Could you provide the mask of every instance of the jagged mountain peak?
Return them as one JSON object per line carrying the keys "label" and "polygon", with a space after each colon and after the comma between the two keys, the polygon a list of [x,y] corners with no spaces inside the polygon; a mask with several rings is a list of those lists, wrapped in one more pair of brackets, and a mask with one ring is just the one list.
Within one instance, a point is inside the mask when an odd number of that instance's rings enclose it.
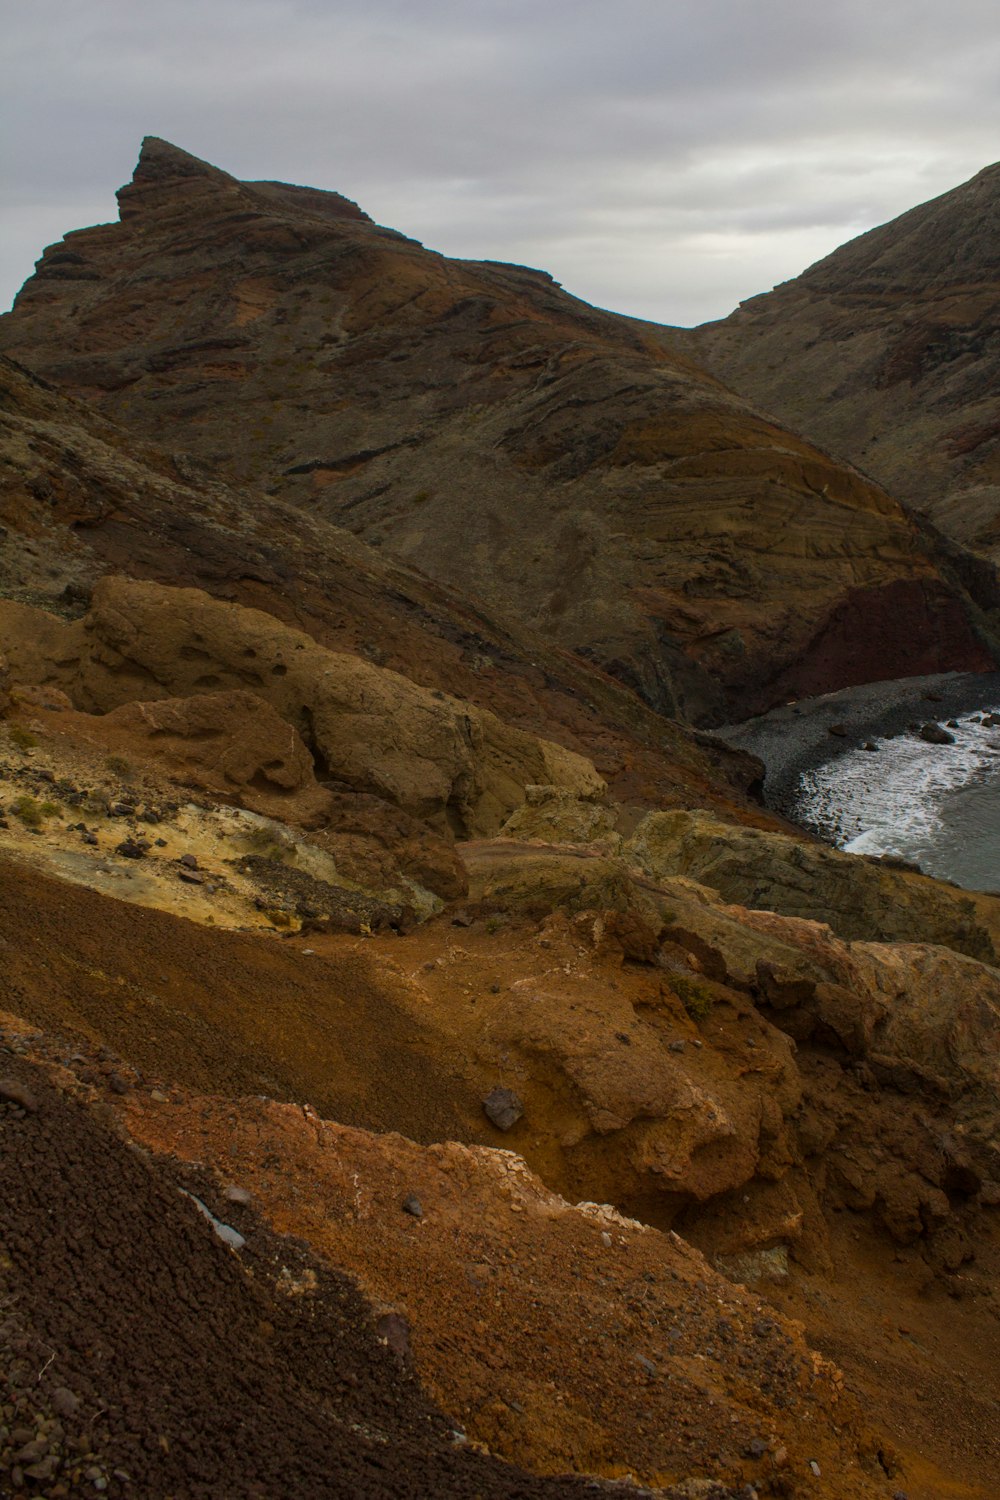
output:
{"label": "jagged mountain peak", "polygon": [[155,136],[147,136],[143,139],[137,164],[130,182],[117,191],[120,218],[124,221],[166,207],[179,207],[186,212],[191,203],[198,202],[201,208],[207,196],[231,199],[243,193],[243,186],[231,175],[165,140]]}
{"label": "jagged mountain peak", "polygon": [[223,170],[188,152],[163,138],[153,135],[146,135],[142,141],[135,176],[162,173],[219,177],[229,177]]}
{"label": "jagged mountain peak", "polygon": [[312,218],[333,219],[372,223],[355,202],[336,192],[267,180],[246,182],[162,138],[150,135],[143,138],[137,164],[130,182],[117,192],[121,220],[157,211],[179,209],[186,215],[197,207],[202,212],[207,201],[215,200],[225,212],[241,197],[257,211]]}

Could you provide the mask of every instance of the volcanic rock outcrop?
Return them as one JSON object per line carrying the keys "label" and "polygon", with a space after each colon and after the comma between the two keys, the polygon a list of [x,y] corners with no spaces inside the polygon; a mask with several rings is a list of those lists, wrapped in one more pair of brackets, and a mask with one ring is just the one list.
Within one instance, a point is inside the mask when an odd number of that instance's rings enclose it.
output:
{"label": "volcanic rock outcrop", "polygon": [[[289,724],[302,731],[329,775],[356,791],[373,792],[409,812],[465,834],[495,831],[522,798],[527,783],[550,782],[595,795],[605,788],[589,761],[555,744],[531,737],[489,714],[420,688],[401,676],[348,655],[326,651],[302,633],[279,624],[269,615],[216,601],[204,593],[108,577],[95,587],[90,614],[69,624],[26,605],[0,602],[0,627],[15,676],[24,683],[57,685],[85,710],[104,712],[138,699],[248,690],[271,704]],[[168,709],[151,724],[152,734],[171,733]],[[204,712],[204,704],[185,711],[189,717]]]}
{"label": "volcanic rock outcrop", "polygon": [[902,499],[926,509],[938,526],[967,545],[1000,559],[1000,420],[995,395],[1000,364],[1000,280],[997,275],[996,240],[1000,224],[1000,166],[992,165],[966,183],[853,240],[772,292],[746,300],[730,318],[689,331],[678,330],[671,342],[708,366],[734,387],[844,459],[860,466]]}
{"label": "volcanic rock outcrop", "polygon": [[722,823],[702,811],[674,811],[647,815],[627,844],[628,853],[653,877],[684,875],[716,890],[730,902],[827,923],[840,936],[850,940],[923,941],[945,945],[991,964],[998,961],[992,938],[979,923],[972,898],[939,882],[897,870],[877,860],[854,857],[786,835]]}
{"label": "volcanic rock outcrop", "polygon": [[754,409],[625,319],[597,312],[564,293],[544,274],[513,266],[449,261],[370,221],[340,196],[267,183],[242,183],[158,139],[147,139],[132,183],[120,192],[120,223],[72,233],[47,252],[0,328],[0,347],[144,437],[181,443],[225,478],[253,482],[326,517],[607,667],[658,709],[711,721],[873,677],[989,665],[996,645],[986,616],[1000,596],[984,583],[977,608],[943,551],[884,490]]}
{"label": "volcanic rock outcrop", "polygon": [[243,690],[142,702],[130,701],[102,715],[82,715],[64,712],[46,722],[60,733],[72,734],[104,748],[110,755],[128,763],[131,756],[153,757],[162,772],[185,787],[214,794],[256,812],[300,824],[313,823],[326,812],[331,796],[316,783],[313,761],[296,730],[259,696]]}

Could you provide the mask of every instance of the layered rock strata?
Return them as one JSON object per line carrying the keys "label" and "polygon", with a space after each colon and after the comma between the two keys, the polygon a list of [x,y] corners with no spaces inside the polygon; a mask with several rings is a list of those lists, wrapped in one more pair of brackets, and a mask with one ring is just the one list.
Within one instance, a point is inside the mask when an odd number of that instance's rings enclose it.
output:
{"label": "layered rock strata", "polygon": [[132,182],[120,192],[120,223],[75,232],[49,250],[0,328],[0,346],[61,387],[92,402],[145,439],[168,440],[208,462],[219,476],[253,482],[331,520],[608,668],[660,711],[716,720],[874,677],[991,665],[996,588],[986,585],[976,606],[945,553],[884,490],[757,410],[629,322],[573,300],[544,274],[513,266],[449,261],[368,220],[338,195],[237,180],[159,140],[148,139]]}

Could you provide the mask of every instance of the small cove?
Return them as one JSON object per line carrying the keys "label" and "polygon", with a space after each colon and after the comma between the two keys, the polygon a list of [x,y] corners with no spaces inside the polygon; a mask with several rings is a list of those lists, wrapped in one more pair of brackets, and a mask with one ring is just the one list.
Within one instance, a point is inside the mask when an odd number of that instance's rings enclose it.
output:
{"label": "small cove", "polygon": [[[877,683],[787,705],[761,717],[718,731],[728,742],[759,756],[767,768],[764,791],[767,805],[836,846],[857,853],[901,858],[916,863],[927,873],[971,889],[1000,891],[1000,727],[976,722],[989,712],[1000,712],[1000,673],[984,675],[950,674]],[[954,718],[954,744],[934,745],[921,739],[913,727],[932,721],[943,724]]]}

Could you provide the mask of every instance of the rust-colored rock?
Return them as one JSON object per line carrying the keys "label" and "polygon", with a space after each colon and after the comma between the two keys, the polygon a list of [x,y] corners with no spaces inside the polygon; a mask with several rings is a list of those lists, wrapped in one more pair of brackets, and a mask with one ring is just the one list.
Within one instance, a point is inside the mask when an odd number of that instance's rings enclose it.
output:
{"label": "rust-colored rock", "polygon": [[308,824],[324,819],[332,799],[315,781],[313,762],[297,731],[260,697],[248,691],[233,690],[145,702],[129,702],[102,715],[83,715],[71,711],[52,714],[48,725],[58,733],[74,734],[125,759],[132,756],[154,761],[160,773],[186,787],[213,793],[256,812],[285,821]]}
{"label": "rust-colored rock", "polygon": [[599,793],[605,786],[591,763],[574,753],[505,724],[494,715],[422,688],[406,678],[343,653],[334,653],[261,612],[224,604],[200,592],[106,577],[95,587],[91,612],[85,619],[66,624],[27,605],[0,602],[0,623],[15,676],[29,683],[55,682],[86,710],[105,712],[133,700],[251,689],[301,732],[329,774],[356,790],[377,794],[408,812],[460,833],[493,832],[522,800],[526,784],[551,781],[579,793]]}

